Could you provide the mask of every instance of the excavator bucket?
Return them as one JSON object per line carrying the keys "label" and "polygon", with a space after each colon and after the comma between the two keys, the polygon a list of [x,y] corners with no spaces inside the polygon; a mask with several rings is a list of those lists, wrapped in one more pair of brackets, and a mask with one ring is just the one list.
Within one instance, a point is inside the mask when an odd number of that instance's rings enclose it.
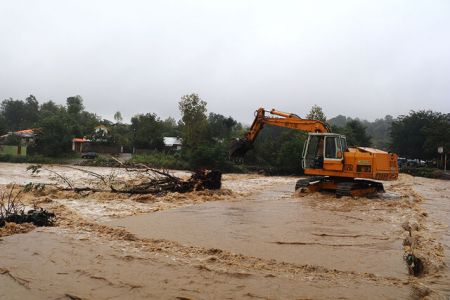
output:
{"label": "excavator bucket", "polygon": [[242,139],[237,139],[233,141],[231,145],[229,155],[230,153],[230,158],[236,158],[243,157],[247,151],[251,149],[252,147],[251,143],[246,139],[244,138]]}

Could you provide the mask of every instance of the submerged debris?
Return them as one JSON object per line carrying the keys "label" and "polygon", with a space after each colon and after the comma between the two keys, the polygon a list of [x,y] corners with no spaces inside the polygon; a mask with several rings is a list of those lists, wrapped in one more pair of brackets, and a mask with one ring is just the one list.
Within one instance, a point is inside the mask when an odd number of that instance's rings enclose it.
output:
{"label": "submerged debris", "polygon": [[5,217],[0,217],[0,227],[5,226],[6,222],[10,222],[18,224],[27,223],[31,223],[37,226],[52,226],[54,222],[55,218],[55,214],[41,208],[36,210],[30,210],[26,213],[23,212],[10,214]]}
{"label": "submerged debris", "polygon": [[221,188],[221,174],[219,171],[203,170],[196,171],[188,180],[184,180],[171,174],[166,171],[162,171],[151,168],[147,168],[143,171],[147,174],[146,178],[141,183],[132,185],[121,189],[116,188],[111,185],[111,191],[113,192],[135,194],[164,194],[168,192],[173,192],[184,193],[194,191],[205,190],[207,189],[212,190]]}
{"label": "submerged debris", "polygon": [[206,190],[216,190],[221,188],[221,172],[212,170],[198,170],[192,174],[189,179],[183,179],[171,174],[166,170],[159,170],[148,166],[144,164],[135,164],[130,167],[125,168],[126,172],[131,179],[118,178],[115,174],[103,175],[96,173],[92,171],[70,166],[65,167],[86,173],[91,176],[97,179],[89,182],[88,186],[79,186],[65,175],[39,165],[33,165],[26,168],[36,175],[42,170],[48,171],[56,176],[56,178],[64,185],[59,189],[73,191],[78,193],[83,192],[106,192],[132,194],[147,194],[162,195],[171,192],[185,193],[188,192]]}
{"label": "submerged debris", "polygon": [[423,274],[424,270],[424,267],[421,259],[417,257],[413,254],[407,254],[405,258],[407,264],[408,270],[410,275],[413,275],[417,277]]}
{"label": "submerged debris", "polygon": [[55,217],[54,213],[45,210],[41,208],[30,209],[25,213],[25,207],[21,201],[21,192],[23,191],[14,192],[14,184],[9,191],[4,191],[0,193],[0,227],[4,227],[7,222],[12,223],[20,224],[25,223],[31,223],[37,226],[49,226],[53,225]]}

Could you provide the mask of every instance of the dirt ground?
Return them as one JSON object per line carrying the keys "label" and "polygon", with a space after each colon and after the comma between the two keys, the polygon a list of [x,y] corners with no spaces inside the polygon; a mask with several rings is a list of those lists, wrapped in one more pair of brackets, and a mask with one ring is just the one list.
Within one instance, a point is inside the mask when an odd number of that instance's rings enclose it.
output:
{"label": "dirt ground", "polygon": [[[57,176],[47,170],[32,176],[26,169],[27,165],[0,163],[0,190],[17,189],[30,182],[48,184],[44,190],[24,193],[21,201],[30,206],[38,205],[54,212],[57,216],[56,226],[35,228],[31,225],[15,225],[11,223],[0,229],[0,299],[247,299],[448,299],[450,295],[449,257],[450,239],[450,182],[401,175],[398,181],[385,183],[386,194],[370,199],[337,198],[331,194],[294,195],[293,188],[298,178],[232,174],[223,175],[223,190],[164,195],[160,197],[149,195],[121,195],[105,192],[100,193],[61,191],[56,188]],[[62,166],[45,166],[50,170],[62,173],[80,185],[92,184],[93,179],[89,174]],[[424,271],[420,277],[410,276],[403,256],[412,252],[423,261]],[[128,178],[123,169],[85,168],[104,175],[113,173],[119,178]],[[175,172],[177,176],[188,177],[188,172]]]}

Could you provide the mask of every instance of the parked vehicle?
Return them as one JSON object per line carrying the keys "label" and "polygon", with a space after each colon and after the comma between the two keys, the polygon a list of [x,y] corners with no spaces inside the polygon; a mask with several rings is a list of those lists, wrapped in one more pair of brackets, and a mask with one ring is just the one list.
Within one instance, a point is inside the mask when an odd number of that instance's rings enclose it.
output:
{"label": "parked vehicle", "polygon": [[96,152],[85,152],[87,153],[83,153],[81,156],[82,158],[87,159],[94,159],[98,157],[96,156],[98,156]]}

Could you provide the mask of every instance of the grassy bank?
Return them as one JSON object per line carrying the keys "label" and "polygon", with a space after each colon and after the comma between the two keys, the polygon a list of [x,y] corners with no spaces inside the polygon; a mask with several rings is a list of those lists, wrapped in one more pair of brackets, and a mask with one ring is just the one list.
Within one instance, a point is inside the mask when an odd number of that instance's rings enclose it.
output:
{"label": "grassy bank", "polygon": [[78,158],[72,155],[68,155],[59,157],[51,157],[40,155],[21,156],[9,155],[0,155],[0,162],[21,163],[29,163],[52,164],[63,164],[70,163],[70,159],[71,160]]}

